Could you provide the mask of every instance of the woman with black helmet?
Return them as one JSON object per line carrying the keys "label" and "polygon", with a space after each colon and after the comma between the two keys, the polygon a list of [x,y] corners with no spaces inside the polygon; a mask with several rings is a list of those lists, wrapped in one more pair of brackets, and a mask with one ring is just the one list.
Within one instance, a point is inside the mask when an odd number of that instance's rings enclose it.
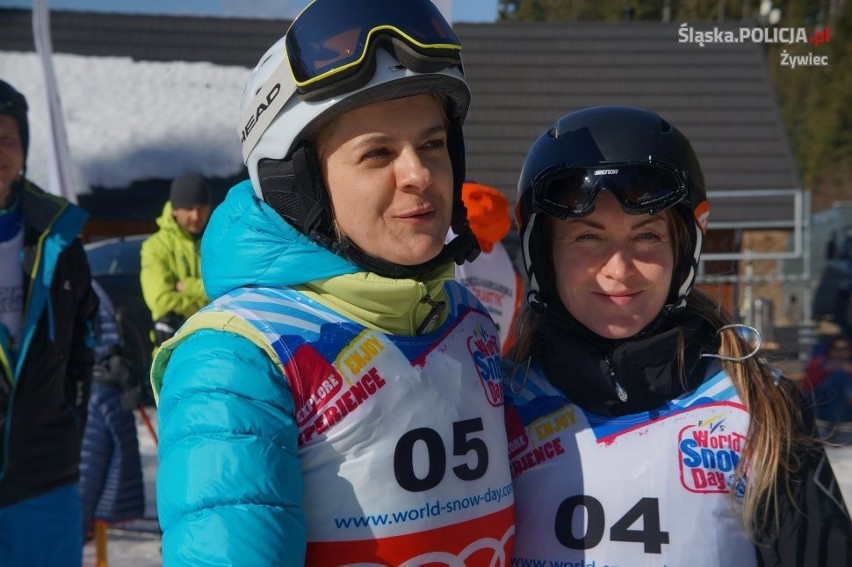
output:
{"label": "woman with black helmet", "polygon": [[[158,505],[165,563],[266,565],[419,564],[430,563],[507,565],[515,531],[503,412],[498,331],[472,294],[453,281],[453,264],[474,258],[478,250],[460,198],[464,167],[462,127],[471,96],[462,72],[459,41],[430,0],[316,0],[297,17],[285,36],[266,52],[250,76],[241,105],[240,131],[250,179],[234,187],[213,215],[202,242],[202,275],[212,304],[195,315],[158,352],[151,372],[159,407]],[[444,245],[450,227],[459,237]]]}
{"label": "woman with black helmet", "polygon": [[763,361],[716,302],[692,288],[709,211],[701,169],[688,140],[674,126],[653,112],[631,107],[602,106],[580,110],[561,117],[534,142],[526,156],[518,186],[517,216],[529,284],[528,309],[520,318],[505,387],[510,454],[516,502],[515,561],[581,565],[849,565],[850,520],[823,449],[815,443],[798,388]]}

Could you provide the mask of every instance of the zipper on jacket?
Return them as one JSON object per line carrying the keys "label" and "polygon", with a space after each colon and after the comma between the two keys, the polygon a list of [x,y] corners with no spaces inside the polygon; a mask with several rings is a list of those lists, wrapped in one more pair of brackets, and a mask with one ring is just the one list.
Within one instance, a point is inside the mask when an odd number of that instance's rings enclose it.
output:
{"label": "zipper on jacket", "polygon": [[50,294],[48,294],[46,302],[46,308],[48,316],[48,334],[50,342],[55,342],[55,328],[54,315],[52,303],[52,299]]}
{"label": "zipper on jacket", "polygon": [[432,330],[435,321],[439,318],[446,306],[446,301],[435,301],[427,294],[421,299],[421,303],[428,303],[431,307],[429,312],[416,330],[416,335],[422,335]]}
{"label": "zipper on jacket", "polygon": [[612,362],[609,357],[610,356],[605,356],[605,359],[610,377],[617,396],[622,403],[626,403],[628,400],[628,394],[619,382],[616,374],[613,368]]}

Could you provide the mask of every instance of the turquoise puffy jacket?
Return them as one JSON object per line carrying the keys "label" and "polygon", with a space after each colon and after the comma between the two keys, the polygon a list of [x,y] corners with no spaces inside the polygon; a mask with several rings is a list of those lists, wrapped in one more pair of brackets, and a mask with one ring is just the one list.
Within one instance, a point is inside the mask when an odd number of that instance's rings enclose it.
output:
{"label": "turquoise puffy jacket", "polygon": [[[238,333],[207,328],[166,343],[157,356],[151,377],[159,397],[159,467],[157,481],[157,500],[160,523],[163,530],[162,551],[165,565],[194,565],[226,564],[236,558],[241,565],[303,565],[305,549],[305,530],[301,513],[301,471],[297,451],[297,428],[293,420],[293,399],[283,374],[259,346]],[[248,180],[232,188],[224,203],[215,210],[202,242],[202,267],[205,287],[211,298],[246,285],[288,286],[358,271],[352,264],[316,245],[281,219],[277,213],[256,198]],[[239,467],[209,466],[213,463],[239,463]]]}

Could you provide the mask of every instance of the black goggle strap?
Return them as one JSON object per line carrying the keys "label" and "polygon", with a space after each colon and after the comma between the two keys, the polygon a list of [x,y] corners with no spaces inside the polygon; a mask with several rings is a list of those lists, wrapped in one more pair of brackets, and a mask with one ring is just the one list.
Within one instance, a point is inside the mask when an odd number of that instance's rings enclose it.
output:
{"label": "black goggle strap", "polygon": [[250,153],[258,143],[259,139],[295,92],[297,87],[290,71],[288,60],[285,53],[283,60],[255,95],[246,112],[242,115],[239,123],[243,159],[246,163]]}

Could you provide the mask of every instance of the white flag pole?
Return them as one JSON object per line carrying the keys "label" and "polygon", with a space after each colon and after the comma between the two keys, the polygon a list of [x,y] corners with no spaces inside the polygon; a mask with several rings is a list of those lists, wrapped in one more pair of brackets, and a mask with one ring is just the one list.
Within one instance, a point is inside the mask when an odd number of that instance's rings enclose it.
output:
{"label": "white flag pole", "polygon": [[452,0],[432,0],[444,17],[449,24],[453,25],[452,10]]}
{"label": "white flag pole", "polygon": [[64,119],[54,68],[49,13],[49,0],[34,0],[32,15],[33,30],[36,50],[40,57],[45,81],[45,94],[47,98],[48,120],[48,139],[47,164],[48,177],[46,191],[61,196],[73,203],[77,202],[72,173],[71,164]]}

